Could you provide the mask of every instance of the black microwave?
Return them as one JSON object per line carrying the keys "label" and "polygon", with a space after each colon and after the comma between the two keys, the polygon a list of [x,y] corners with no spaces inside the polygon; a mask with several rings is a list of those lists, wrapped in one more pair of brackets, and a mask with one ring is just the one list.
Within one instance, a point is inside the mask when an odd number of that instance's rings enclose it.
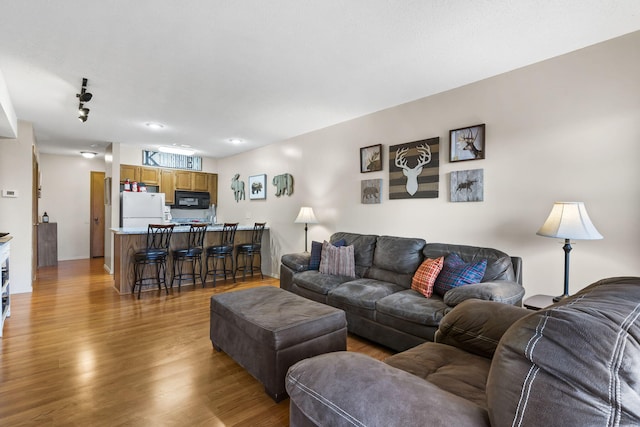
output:
{"label": "black microwave", "polygon": [[178,209],[209,209],[210,205],[210,193],[208,192],[180,191],[176,190],[173,208]]}

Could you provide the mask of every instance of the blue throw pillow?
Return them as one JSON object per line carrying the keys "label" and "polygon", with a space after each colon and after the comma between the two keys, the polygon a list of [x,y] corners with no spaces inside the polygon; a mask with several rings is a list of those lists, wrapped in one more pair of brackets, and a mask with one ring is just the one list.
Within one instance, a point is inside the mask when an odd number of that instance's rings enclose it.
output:
{"label": "blue throw pillow", "polygon": [[[322,248],[322,242],[312,241],[312,245],[309,264],[308,270],[319,270],[321,260]],[[340,247],[346,245],[346,240],[342,239],[332,244],[333,246]]]}
{"label": "blue throw pillow", "polygon": [[456,253],[451,253],[445,258],[443,267],[436,280],[434,288],[435,293],[442,296],[449,290],[461,286],[481,282],[486,270],[487,263],[486,259],[473,263],[465,263]]}

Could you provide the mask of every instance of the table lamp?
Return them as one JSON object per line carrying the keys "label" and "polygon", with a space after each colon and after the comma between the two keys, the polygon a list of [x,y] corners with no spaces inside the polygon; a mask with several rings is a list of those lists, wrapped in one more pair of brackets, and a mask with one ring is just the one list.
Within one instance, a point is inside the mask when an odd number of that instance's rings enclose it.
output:
{"label": "table lamp", "polygon": [[544,237],[561,238],[565,238],[565,243],[563,249],[565,253],[564,280],[564,294],[553,298],[553,302],[557,302],[569,296],[569,265],[571,246],[570,240],[585,240],[602,239],[603,237],[596,229],[589,217],[583,202],[555,202],[548,217],[536,234]]}
{"label": "table lamp", "polygon": [[312,207],[301,207],[298,215],[294,222],[295,223],[305,223],[305,252],[308,252],[307,239],[308,224],[314,224],[318,223],[318,221],[314,214]]}

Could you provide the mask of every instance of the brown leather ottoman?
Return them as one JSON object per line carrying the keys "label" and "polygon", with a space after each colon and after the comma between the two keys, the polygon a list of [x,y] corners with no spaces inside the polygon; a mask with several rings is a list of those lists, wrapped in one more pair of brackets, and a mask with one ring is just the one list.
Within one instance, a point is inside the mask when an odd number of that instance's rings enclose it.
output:
{"label": "brown leather ottoman", "polygon": [[277,402],[287,397],[285,389],[285,378],[288,368],[300,360],[324,353],[346,350],[347,325],[344,311],[299,296],[279,288],[265,286],[211,296],[210,338],[215,349],[226,353],[264,385],[266,392]]}

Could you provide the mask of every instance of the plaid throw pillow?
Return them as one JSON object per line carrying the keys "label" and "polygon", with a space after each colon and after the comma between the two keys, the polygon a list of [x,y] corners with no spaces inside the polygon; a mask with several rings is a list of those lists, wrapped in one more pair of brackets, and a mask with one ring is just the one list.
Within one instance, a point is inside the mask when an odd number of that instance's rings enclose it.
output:
{"label": "plaid throw pillow", "polygon": [[[323,244],[316,241],[312,241],[312,249],[311,249],[309,265],[308,270],[319,270],[321,260],[322,248]],[[332,245],[338,247],[346,245],[346,240],[342,239],[337,241]]]}
{"label": "plaid throw pillow", "polygon": [[412,279],[411,288],[419,292],[428,298],[431,297],[436,279],[443,267],[444,258],[442,256],[436,259],[426,259],[420,266],[415,273]]}
{"label": "plaid throw pillow", "polygon": [[449,290],[455,287],[481,282],[485,272],[487,263],[486,259],[473,263],[465,263],[456,253],[451,253],[445,258],[443,267],[436,280],[434,288],[435,293],[442,296]]}
{"label": "plaid throw pillow", "polygon": [[321,261],[319,269],[320,273],[332,275],[340,275],[355,278],[355,266],[354,249],[353,245],[337,247],[326,241],[324,241],[321,257]]}

